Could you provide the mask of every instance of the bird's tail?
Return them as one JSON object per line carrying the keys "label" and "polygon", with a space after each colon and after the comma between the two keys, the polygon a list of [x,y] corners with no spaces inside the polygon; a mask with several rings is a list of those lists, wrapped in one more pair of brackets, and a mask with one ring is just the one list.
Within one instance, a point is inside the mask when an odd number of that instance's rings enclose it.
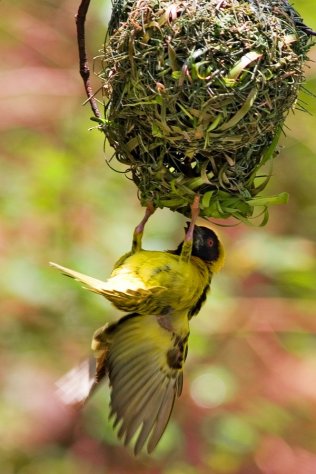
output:
{"label": "bird's tail", "polygon": [[65,275],[70,277],[83,284],[85,288],[106,298],[118,309],[125,312],[144,312],[145,310],[150,311],[152,300],[153,302],[153,307],[155,307],[155,301],[165,290],[165,288],[160,286],[156,286],[145,288],[143,283],[138,278],[134,278],[130,275],[119,275],[112,277],[107,281],[102,281],[71,269],[67,268],[55,263],[50,262],[50,266],[54,267],[60,271]]}
{"label": "bird's tail", "polygon": [[[187,352],[188,326],[186,315],[183,319],[183,331],[174,332],[170,321],[165,316],[143,315],[133,313],[121,318],[118,322],[107,325],[96,332],[92,344],[96,357],[94,364],[85,362],[78,368],[71,371],[59,381],[58,386],[59,393],[66,403],[82,404],[87,400],[104,378],[108,374],[111,391],[111,400],[110,405],[114,426],[118,426],[118,437],[123,439],[125,445],[134,440],[134,451],[137,455],[146,443],[148,453],[155,448],[166,428],[173,408],[176,397],[180,396],[182,389],[182,368]],[[91,367],[95,371],[92,377]]]}
{"label": "bird's tail", "polygon": [[70,277],[83,284],[87,288],[91,291],[97,293],[102,294],[106,287],[107,283],[98,279],[89,276],[71,269],[62,266],[53,262],[49,262],[49,265],[57,269],[65,275]]}

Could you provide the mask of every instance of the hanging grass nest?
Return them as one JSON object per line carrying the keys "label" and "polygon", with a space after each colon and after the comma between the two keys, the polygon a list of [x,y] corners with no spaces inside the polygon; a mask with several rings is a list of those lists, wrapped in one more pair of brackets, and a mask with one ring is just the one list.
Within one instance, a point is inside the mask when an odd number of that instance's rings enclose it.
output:
{"label": "hanging grass nest", "polygon": [[310,45],[311,31],[285,0],[186,0],[180,1],[144,0],[115,2],[109,28],[108,40],[101,58],[101,70],[98,74],[102,81],[105,100],[105,118],[101,126],[119,161],[125,164],[139,190],[139,197],[143,204],[150,200],[158,207],[167,207],[188,216],[194,194],[201,194],[201,215],[209,217],[235,217],[241,220],[250,219],[257,204],[263,206],[266,222],[268,205],[284,201],[286,193],[268,198],[258,197],[270,178],[260,168],[275,156],[277,142],[286,116],[296,103],[298,93],[304,79],[303,67]]}

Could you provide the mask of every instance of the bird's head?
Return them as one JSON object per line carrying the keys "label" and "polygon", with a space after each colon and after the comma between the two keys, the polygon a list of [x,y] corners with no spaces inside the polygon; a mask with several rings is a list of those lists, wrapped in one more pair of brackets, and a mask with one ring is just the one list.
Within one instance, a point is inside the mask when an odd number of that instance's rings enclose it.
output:
{"label": "bird's head", "polygon": [[[193,238],[192,253],[191,255],[199,258],[206,262],[210,267],[212,272],[217,272],[222,268],[224,261],[224,249],[222,244],[217,234],[211,229],[207,227],[195,225],[194,229]],[[177,254],[181,253],[183,241],[179,246],[176,252]]]}
{"label": "bird's head", "polygon": [[193,238],[192,255],[200,258],[210,264],[213,272],[219,271],[222,267],[224,262],[224,249],[222,244],[217,234],[211,229],[207,227],[198,226],[196,225],[194,229]]}

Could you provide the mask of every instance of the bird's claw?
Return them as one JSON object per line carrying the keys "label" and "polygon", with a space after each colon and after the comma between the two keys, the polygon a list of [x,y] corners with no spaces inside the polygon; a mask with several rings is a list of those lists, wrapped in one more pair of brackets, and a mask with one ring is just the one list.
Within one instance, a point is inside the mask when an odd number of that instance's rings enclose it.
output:
{"label": "bird's claw", "polygon": [[199,207],[200,201],[200,197],[197,193],[194,198],[193,202],[191,205],[191,221],[185,236],[185,241],[189,241],[193,240],[193,234],[196,221],[199,215],[200,209],[200,205]]}
{"label": "bird's claw", "polygon": [[141,221],[135,228],[133,236],[132,250],[132,254],[137,252],[141,250],[142,241],[142,237],[145,225],[150,217],[155,211],[155,208],[151,200],[147,204],[144,217]]}
{"label": "bird's claw", "polygon": [[135,234],[139,234],[143,233],[145,225],[150,217],[155,211],[152,201],[149,201],[147,204],[144,217],[143,218],[140,223],[136,226],[135,230]]}

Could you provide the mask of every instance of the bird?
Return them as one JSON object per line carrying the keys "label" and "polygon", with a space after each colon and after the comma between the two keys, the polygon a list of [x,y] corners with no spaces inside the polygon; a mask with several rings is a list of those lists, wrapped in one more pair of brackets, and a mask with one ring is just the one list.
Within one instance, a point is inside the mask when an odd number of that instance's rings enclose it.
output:
{"label": "bird", "polygon": [[[109,279],[105,282],[57,264],[52,262],[49,263],[64,274],[82,283],[88,289],[105,297],[118,309],[125,312],[152,313],[160,313],[162,303],[164,307],[170,306],[175,309],[187,311],[192,305],[192,293],[199,295],[199,293],[210,273],[210,267],[214,273],[222,266],[223,254],[222,245],[214,231],[206,227],[200,227],[193,224],[187,228],[187,233],[183,242],[173,251],[151,251],[142,249],[142,239],[145,223],[153,212],[152,207],[147,207],[144,218],[134,231],[131,250],[123,255],[115,264]],[[177,298],[182,288],[186,286],[188,280],[194,282],[190,292],[182,293],[182,299]],[[211,261],[210,265],[201,264],[201,261]]]}
{"label": "bird", "polygon": [[192,219],[186,230],[184,239],[174,251],[152,251],[142,249],[142,237],[145,224],[153,211],[152,206],[147,207],[144,218],[134,231],[131,251],[123,255],[115,265],[110,278],[104,282],[52,263],[54,267],[82,283],[89,289],[107,298],[116,308],[127,313],[117,321],[105,324],[94,333],[91,346],[94,359],[87,360],[64,376],[58,383],[59,394],[66,403],[83,405],[104,380],[108,377],[111,391],[110,406],[110,417],[113,421],[113,426],[118,428],[118,436],[127,446],[133,440],[135,456],[146,446],[148,454],[154,450],[166,429],[176,398],[181,395],[183,383],[183,366],[188,352],[189,324],[192,317],[197,315],[206,299],[213,274],[222,268],[224,257],[223,245],[215,231],[207,227],[195,225],[199,210],[199,199],[197,195],[191,207]]}

